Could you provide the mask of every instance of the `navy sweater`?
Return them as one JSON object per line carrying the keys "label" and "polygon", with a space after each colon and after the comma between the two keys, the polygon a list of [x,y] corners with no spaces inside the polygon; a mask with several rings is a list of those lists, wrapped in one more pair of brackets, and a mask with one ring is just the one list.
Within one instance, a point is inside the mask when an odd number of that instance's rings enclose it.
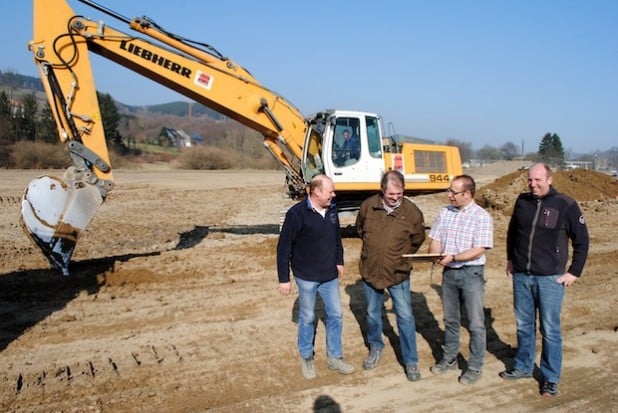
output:
{"label": "navy sweater", "polygon": [[312,208],[308,198],[290,208],[287,212],[277,245],[277,266],[279,283],[289,282],[291,269],[295,277],[308,281],[326,282],[335,279],[338,275],[336,265],[343,265],[343,251],[337,207],[333,203],[323,217]]}

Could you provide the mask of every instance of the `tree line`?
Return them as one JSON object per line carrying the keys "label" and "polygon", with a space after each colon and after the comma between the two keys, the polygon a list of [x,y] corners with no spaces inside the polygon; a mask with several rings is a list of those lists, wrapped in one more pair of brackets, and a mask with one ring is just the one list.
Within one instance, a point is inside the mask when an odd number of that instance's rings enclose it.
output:
{"label": "tree line", "polygon": [[[23,90],[23,83],[31,78],[5,72],[0,72],[2,83],[10,88],[11,96],[4,90],[0,90],[0,148],[22,141],[29,142],[40,142],[53,144],[58,142],[58,133],[49,103],[45,102],[41,109],[35,92],[40,90],[34,86],[26,89],[34,92],[23,93],[17,98],[13,98],[14,90]],[[613,148],[605,153],[580,155],[576,160],[571,153],[565,152],[559,134],[547,132],[541,139],[536,152],[525,154],[512,142],[507,142],[498,147],[487,145],[474,151],[470,142],[453,139],[448,139],[445,144],[459,147],[462,161],[467,162],[474,159],[488,161],[520,159],[524,158],[533,161],[544,161],[557,168],[564,167],[566,159],[595,162],[597,156],[602,155],[614,168],[618,163],[618,148]],[[117,104],[110,94],[97,92],[105,135],[108,145],[121,154],[129,151],[124,143],[135,138],[122,136],[120,130],[128,131],[128,119],[122,119],[132,115],[120,115]]]}
{"label": "tree line", "polygon": [[[110,95],[96,91],[104,134],[112,163],[116,166],[122,165],[130,166],[144,162],[167,162],[173,159],[179,169],[227,169],[240,167],[254,169],[277,169],[277,163],[266,151],[262,151],[261,136],[256,132],[232,120],[216,121],[204,116],[197,118],[180,117],[172,115],[148,115],[144,117],[119,112],[119,107]],[[65,150],[60,150],[59,133],[49,104],[32,92],[21,93],[17,99],[16,88],[8,88],[10,95],[0,88],[0,168],[36,169],[65,168],[70,165],[70,158]],[[201,133],[211,145],[200,145],[189,150],[153,150],[152,143],[161,146],[173,146],[161,125],[164,121],[172,125],[180,121],[194,127],[200,125],[206,129]],[[152,127],[153,123],[159,123],[158,130],[153,132]],[[156,132],[161,136],[155,139]]]}
{"label": "tree line", "polygon": [[537,152],[525,154],[514,143],[509,141],[498,147],[486,145],[475,151],[472,148],[472,143],[453,139],[447,140],[446,145],[458,146],[463,163],[474,159],[486,161],[525,159],[545,162],[557,168],[562,168],[565,164],[565,152],[560,138],[558,134],[548,132],[541,138]]}
{"label": "tree line", "polygon": [[[12,98],[4,91],[0,91],[0,146],[13,144],[19,141],[25,141],[53,143],[58,142],[58,134],[55,122],[49,103],[46,103],[39,111],[39,105],[35,93],[25,93],[18,99]],[[121,144],[122,138],[118,130],[120,117],[115,103],[110,95],[97,92],[98,99],[106,138],[108,142],[116,145]]]}
{"label": "tree line", "polygon": [[[48,102],[39,112],[37,100],[34,93],[27,93],[18,100],[11,100],[3,90],[0,94],[0,145],[9,145],[21,140],[54,143],[58,141],[58,135],[53,116]],[[498,160],[512,160],[522,156],[517,146],[511,142],[507,142],[498,148],[487,145],[473,153],[471,143],[450,139],[445,144],[458,146],[463,162],[468,161],[474,158],[487,161]],[[123,138],[118,129],[121,118],[116,105],[111,95],[97,92],[105,136],[109,145],[113,145],[117,149],[123,146]],[[557,168],[563,167],[565,163],[565,152],[559,136],[555,133],[546,133],[541,140],[534,160],[544,161]]]}

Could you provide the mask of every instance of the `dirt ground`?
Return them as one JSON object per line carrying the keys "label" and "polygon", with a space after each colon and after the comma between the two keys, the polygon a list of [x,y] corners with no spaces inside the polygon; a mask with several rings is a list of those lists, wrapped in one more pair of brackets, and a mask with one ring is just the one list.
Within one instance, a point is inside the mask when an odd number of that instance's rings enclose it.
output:
{"label": "dirt ground", "polygon": [[[277,294],[275,251],[280,218],[291,202],[284,197],[283,172],[237,171],[197,172],[163,170],[115,171],[116,186],[77,245],[69,278],[58,275],[26,237],[19,224],[20,197],[29,180],[37,176],[35,171],[0,171],[0,412],[435,412],[456,411],[561,412],[618,411],[617,343],[618,335],[618,247],[618,191],[613,181],[597,185],[601,175],[572,173],[555,179],[558,190],[576,189],[591,233],[591,251],[583,278],[568,290],[563,309],[564,361],[559,397],[551,399],[540,397],[538,379],[504,382],[497,374],[511,363],[516,342],[510,283],[505,276],[505,232],[511,203],[524,184],[514,163],[468,171],[479,181],[478,199],[495,217],[495,248],[488,253],[486,307],[488,334],[486,362],[482,379],[474,386],[462,386],[456,381],[460,371],[434,377],[428,370],[440,357],[443,328],[440,294],[441,271],[427,263],[417,264],[411,281],[422,381],[408,382],[397,359],[398,342],[392,304],[387,300],[386,352],[377,369],[363,372],[361,365],[367,351],[362,334],[365,328],[362,291],[357,268],[361,240],[348,234],[344,239],[346,271],[340,291],[344,305],[344,349],[346,358],[357,366],[357,372],[345,377],[326,369],[323,321],[318,322],[316,340],[317,380],[303,380],[296,348],[296,291],[288,298]],[[444,194],[415,197],[429,225],[446,198]],[[463,328],[459,368],[466,367],[468,335]]]}

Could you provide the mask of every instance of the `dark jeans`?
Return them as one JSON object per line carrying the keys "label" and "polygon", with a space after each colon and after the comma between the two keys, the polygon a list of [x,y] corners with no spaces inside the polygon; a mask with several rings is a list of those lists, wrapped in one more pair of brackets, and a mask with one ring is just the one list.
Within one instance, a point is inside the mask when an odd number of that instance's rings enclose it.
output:
{"label": "dark jeans", "polygon": [[442,296],[445,330],[444,358],[448,360],[456,359],[460,346],[461,310],[463,304],[469,324],[470,341],[469,345],[470,357],[468,364],[470,369],[481,371],[486,347],[486,333],[483,303],[485,286],[484,266],[469,266],[455,269],[446,267],[443,272],[442,291]]}

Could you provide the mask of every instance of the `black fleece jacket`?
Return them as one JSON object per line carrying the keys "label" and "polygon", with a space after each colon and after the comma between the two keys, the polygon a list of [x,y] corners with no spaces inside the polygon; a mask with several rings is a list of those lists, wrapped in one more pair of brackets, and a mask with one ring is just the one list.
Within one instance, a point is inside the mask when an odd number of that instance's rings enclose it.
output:
{"label": "black fleece jacket", "polygon": [[[558,192],[552,187],[547,195],[541,198],[535,196],[530,193],[522,193],[517,199],[507,233],[507,259],[512,262],[514,272],[521,272],[536,275],[550,275],[563,274],[567,271],[577,277],[581,276],[587,258],[589,245],[589,236],[585,221],[579,206],[575,200]],[[569,240],[571,241],[573,252],[571,263],[567,270]]]}

